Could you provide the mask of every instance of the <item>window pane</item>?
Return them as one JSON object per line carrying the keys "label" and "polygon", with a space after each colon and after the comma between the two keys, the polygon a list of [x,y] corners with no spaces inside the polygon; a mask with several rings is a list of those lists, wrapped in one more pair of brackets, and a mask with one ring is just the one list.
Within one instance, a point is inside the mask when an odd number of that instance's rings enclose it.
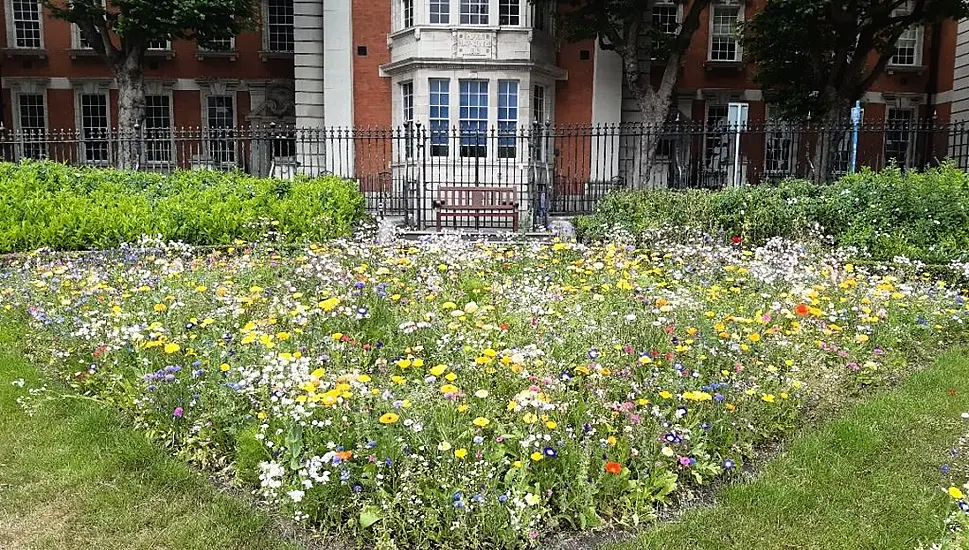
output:
{"label": "window pane", "polygon": [[487,156],[488,88],[488,81],[467,80],[460,83],[460,111],[461,157],[482,157]]}
{"label": "window pane", "polygon": [[400,85],[401,92],[402,112],[402,120],[404,128],[405,150],[406,155],[409,159],[413,155],[414,137],[414,130],[413,126],[414,118],[414,108],[413,85],[412,81]]}
{"label": "window pane", "polygon": [[910,147],[914,141],[913,132],[914,110],[908,109],[890,108],[887,113],[886,122],[885,153],[886,163],[894,161],[900,167],[908,167],[910,159]]}
{"label": "window pane", "polygon": [[80,99],[82,142],[83,157],[86,162],[105,163],[109,161],[108,120],[108,102],[106,94],[81,94]]}
{"label": "window pane", "polygon": [[905,30],[896,43],[894,55],[891,60],[891,64],[896,65],[914,65],[918,62],[917,55],[920,33],[918,27],[913,27]]}
{"label": "window pane", "polygon": [[711,60],[720,61],[738,61],[738,51],[736,37],[736,27],[739,15],[739,7],[715,5],[712,9]]}
{"label": "window pane", "polygon": [[233,96],[208,96],[206,100],[206,123],[210,133],[209,151],[212,159],[220,163],[235,163],[235,150],[232,130],[235,126],[234,100]]}
{"label": "window pane", "polygon": [[293,28],[294,18],[293,0],[268,0],[267,28],[268,38],[268,50],[278,52],[292,52],[294,48],[294,32]]}
{"label": "window pane", "polygon": [[40,6],[38,2],[31,0],[12,0],[13,23],[15,38],[15,46],[19,48],[41,48],[42,44],[40,15]]}
{"label": "window pane", "polygon": [[520,18],[521,0],[499,0],[499,24],[505,26],[516,26],[520,24]]}
{"label": "window pane", "polygon": [[430,114],[429,118],[431,137],[431,156],[447,156],[449,152],[449,131],[450,121],[449,117],[450,97],[449,91],[450,83],[449,79],[431,79],[429,83],[430,97]]}
{"label": "window pane", "polygon": [[145,118],[144,131],[145,157],[148,162],[170,162],[172,152],[171,141],[171,125],[170,102],[169,95],[147,95],[145,99]]}
{"label": "window pane", "polygon": [[35,159],[46,157],[46,120],[44,98],[43,94],[22,94],[18,96],[19,104],[19,115],[20,129],[23,134],[23,156]]}
{"label": "window pane", "polygon": [[430,24],[450,24],[450,0],[430,0]]}
{"label": "window pane", "polygon": [[146,49],[151,50],[167,50],[171,49],[170,41],[166,40],[155,40],[149,41],[146,45]]}
{"label": "window pane", "polygon": [[414,24],[414,0],[402,0],[403,24],[404,28],[412,27]]}
{"label": "window pane", "polygon": [[499,81],[498,110],[498,158],[514,158],[516,154],[516,133],[518,121],[518,81]]}
{"label": "window pane", "polygon": [[707,170],[719,172],[726,169],[729,162],[729,144],[730,138],[727,127],[728,111],[728,105],[710,105],[708,109],[706,124],[705,153],[705,166]]}
{"label": "window pane", "polygon": [[461,0],[461,24],[478,25],[487,25],[489,21],[488,18],[488,12],[489,0]]}
{"label": "window pane", "polygon": [[544,125],[547,121],[546,114],[546,102],[545,87],[536,85],[533,89],[532,104],[533,121],[540,126],[534,128],[536,135],[532,141],[533,153],[534,160],[544,160],[544,155],[545,145],[544,141],[546,138]]}

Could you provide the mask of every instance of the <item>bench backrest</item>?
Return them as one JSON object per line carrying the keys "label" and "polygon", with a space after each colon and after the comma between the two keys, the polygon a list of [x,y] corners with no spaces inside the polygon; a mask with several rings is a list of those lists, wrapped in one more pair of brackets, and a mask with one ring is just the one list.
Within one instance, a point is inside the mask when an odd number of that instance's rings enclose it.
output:
{"label": "bench backrest", "polygon": [[485,207],[503,207],[510,208],[517,204],[516,189],[509,187],[441,187],[436,190],[436,201],[443,206],[451,208],[470,207],[480,208]]}

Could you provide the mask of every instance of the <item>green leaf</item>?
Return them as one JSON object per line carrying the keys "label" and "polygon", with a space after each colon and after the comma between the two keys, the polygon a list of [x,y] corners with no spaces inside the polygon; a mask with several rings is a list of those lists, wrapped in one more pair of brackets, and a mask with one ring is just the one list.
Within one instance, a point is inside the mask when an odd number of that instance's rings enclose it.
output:
{"label": "green leaf", "polygon": [[367,506],[360,512],[359,523],[361,528],[366,529],[382,519],[380,507],[374,506]]}

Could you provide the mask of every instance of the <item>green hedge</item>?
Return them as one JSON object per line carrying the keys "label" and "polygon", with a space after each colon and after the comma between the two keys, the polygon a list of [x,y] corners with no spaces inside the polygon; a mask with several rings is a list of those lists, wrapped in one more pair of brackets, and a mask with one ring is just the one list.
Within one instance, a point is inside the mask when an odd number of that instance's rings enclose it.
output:
{"label": "green hedge", "polygon": [[776,186],[754,186],[718,191],[634,191],[611,194],[599,206],[595,214],[577,219],[578,236],[585,241],[601,240],[618,230],[640,236],[647,229],[662,227],[688,227],[732,237],[738,236],[748,243],[760,243],[774,236],[800,238],[815,230],[834,238],[839,245],[856,247],[876,260],[890,260],[897,255],[932,263],[944,263],[969,256],[969,175],[947,164],[922,173],[904,172],[892,167],[881,172],[866,171],[847,176],[832,184],[818,185],[799,180],[788,180]]}
{"label": "green hedge", "polygon": [[320,240],[351,235],[354,226],[366,217],[364,200],[353,183],[334,177],[296,179],[292,181],[254,178],[243,174],[212,171],[181,171],[168,175],[154,173],[71,167],[51,162],[24,162],[19,164],[0,163],[0,252],[24,251],[44,247],[70,250],[113,247],[123,242],[133,242],[143,235],[161,235],[163,239],[199,245],[227,244],[236,239],[253,240],[263,238],[269,230],[277,232],[287,241]]}

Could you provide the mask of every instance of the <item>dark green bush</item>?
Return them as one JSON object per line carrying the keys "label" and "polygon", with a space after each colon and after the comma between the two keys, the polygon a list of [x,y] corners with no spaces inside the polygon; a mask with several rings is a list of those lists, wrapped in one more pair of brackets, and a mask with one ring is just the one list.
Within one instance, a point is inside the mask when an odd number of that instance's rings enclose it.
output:
{"label": "dark green bush", "polygon": [[749,243],[761,243],[774,236],[798,238],[815,229],[834,238],[839,245],[855,247],[878,260],[889,260],[896,256],[904,256],[930,263],[944,263],[969,256],[969,175],[948,164],[922,173],[905,172],[893,167],[880,172],[867,171],[847,176],[830,185],[819,185],[799,180],[786,181],[777,186],[755,186],[719,191],[636,191],[617,193],[606,198],[592,215],[579,218],[576,225],[579,237],[587,241],[599,240],[617,230],[639,235],[650,228],[683,226],[740,238]]}
{"label": "dark green bush", "polygon": [[264,237],[269,229],[288,241],[321,240],[350,235],[354,227],[366,216],[364,200],[353,183],[334,177],[288,181],[255,178],[242,174],[211,171],[181,171],[168,175],[89,168],[78,168],[50,162],[25,162],[20,164],[0,163],[0,252],[21,251],[45,247],[60,249],[103,248],[134,241],[143,235],[160,235],[167,240],[175,240],[197,245],[229,244],[235,239],[254,240]]}

